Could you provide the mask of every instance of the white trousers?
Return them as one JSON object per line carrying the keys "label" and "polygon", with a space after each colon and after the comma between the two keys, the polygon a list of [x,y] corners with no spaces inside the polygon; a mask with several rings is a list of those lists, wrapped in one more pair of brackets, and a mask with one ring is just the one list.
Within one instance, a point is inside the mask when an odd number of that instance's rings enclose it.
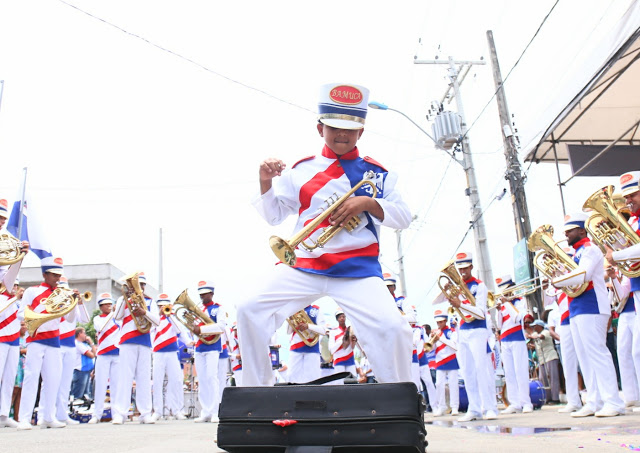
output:
{"label": "white trousers", "polygon": [[[135,395],[136,407],[142,418],[151,415],[152,407],[151,366],[151,358],[152,352],[150,347],[137,344],[121,344],[119,347],[120,352],[119,367],[119,377],[116,405],[115,404],[116,414],[126,419],[130,410],[133,381],[135,381],[136,389]],[[114,408],[112,403],[112,416]]]}
{"label": "white trousers", "polygon": [[521,409],[525,407],[532,408],[529,389],[529,362],[528,353],[526,345],[526,341],[501,341],[501,356],[505,377],[505,381],[507,388],[507,397],[509,401],[509,405],[517,409]]}
{"label": "white trousers", "polygon": [[8,417],[10,412],[11,402],[18,366],[20,346],[12,346],[7,343],[0,343],[0,416],[4,416]]}
{"label": "white trousers", "polygon": [[241,386],[243,385],[242,380],[242,369],[237,370],[233,371],[233,374],[236,386]]}
{"label": "white trousers", "polygon": [[108,386],[110,390],[110,397],[112,412],[113,415],[115,403],[117,400],[119,374],[119,355],[97,355],[95,365],[95,381],[94,404],[94,409],[93,416],[100,420],[103,415],[107,389]]}
{"label": "white trousers", "polygon": [[625,402],[639,401],[640,397],[639,389],[640,385],[640,377],[635,373],[640,364],[636,364],[632,353],[632,349],[634,340],[634,330],[637,316],[635,312],[620,313],[618,322],[617,333],[617,351],[621,382]]}
{"label": "white trousers", "polygon": [[[153,352],[153,396],[153,409],[155,413],[161,416],[176,415],[181,412],[184,405],[183,380],[183,375],[177,352]],[[163,387],[165,375],[167,378],[166,399],[163,394]]]}
{"label": "white trousers", "polygon": [[[55,413],[56,419],[65,422],[69,417],[69,403],[71,386],[73,378],[73,373],[77,360],[77,352],[75,347],[61,346],[60,348],[62,368],[60,383],[56,399],[56,409]],[[41,398],[41,401],[46,401]]]}
{"label": "white trousers", "polygon": [[198,397],[202,410],[200,415],[206,417],[218,416],[219,398],[218,365],[219,359],[219,351],[209,351],[207,352],[195,352],[194,360],[199,384]]}
{"label": "white trousers", "polygon": [[576,353],[572,332],[570,325],[561,325],[557,327],[560,338],[560,343],[562,359],[563,371],[565,381],[567,404],[579,408],[583,405],[580,397],[578,385],[578,359]]}
{"label": "white trousers", "polygon": [[458,370],[446,370],[436,369],[436,397],[438,402],[437,405],[438,410],[444,411],[447,407],[446,396],[446,386],[448,383],[449,391],[449,403],[452,411],[457,411],[459,407],[459,393]]}
{"label": "white trousers", "polygon": [[243,355],[243,384],[248,386],[273,385],[274,380],[270,362],[268,346],[270,338],[288,317],[323,296],[331,297],[344,311],[357,333],[360,345],[366,351],[374,373],[378,382],[411,382],[411,363],[412,333],[409,324],[403,319],[383,281],[378,277],[360,278],[332,278],[299,271],[284,265],[277,265],[268,273],[263,283],[256,286],[257,291],[237,304],[238,333]]}
{"label": "white trousers", "polygon": [[293,351],[290,351],[289,360],[288,382],[299,383],[306,383],[321,377],[321,370],[320,366],[321,360],[320,353],[301,353]]}
{"label": "white trousers", "polygon": [[[426,387],[426,391],[429,399],[429,403],[431,407],[432,411],[439,409],[438,399],[435,385],[434,385],[429,366],[425,364],[419,366],[419,374],[422,381]],[[420,389],[420,385],[418,388]]]}
{"label": "white trousers", "polygon": [[594,412],[603,408],[615,410],[621,413],[625,412],[625,406],[618,392],[617,378],[611,354],[606,345],[607,326],[609,315],[603,314],[585,314],[572,317],[570,326],[576,352],[587,391],[587,401],[586,406]]}
{"label": "white trousers", "polygon": [[218,365],[218,386],[219,392],[218,401],[222,401],[222,394],[224,389],[227,385],[227,378],[229,367],[229,358],[219,358]]}
{"label": "white trousers", "polygon": [[[488,356],[486,350],[487,346],[488,330],[483,328],[478,328],[474,329],[460,329],[459,333],[458,352],[457,356],[461,368],[469,403],[469,407],[468,411],[476,415],[481,415],[483,410],[497,412],[497,405],[495,391],[495,379],[489,372]],[[493,389],[492,393],[488,390]]]}
{"label": "white trousers", "polygon": [[30,422],[35,405],[40,375],[42,375],[41,397],[43,410],[37,417],[46,422],[52,422],[55,418],[54,414],[57,395],[60,383],[62,365],[60,348],[44,345],[38,342],[33,342],[28,344],[24,370],[24,375],[19,416],[19,420]]}
{"label": "white trousers", "polygon": [[[634,329],[632,345],[632,356],[635,369],[636,375],[640,381],[640,315],[636,314],[634,325]],[[637,306],[640,311],[640,301]],[[639,387],[640,383],[639,381]]]}

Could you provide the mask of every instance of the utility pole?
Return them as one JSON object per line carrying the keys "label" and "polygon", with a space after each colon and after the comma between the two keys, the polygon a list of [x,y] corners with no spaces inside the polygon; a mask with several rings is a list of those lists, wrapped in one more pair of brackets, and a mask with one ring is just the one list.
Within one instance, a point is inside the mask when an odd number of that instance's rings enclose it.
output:
{"label": "utility pole", "polygon": [[[513,129],[511,125],[511,118],[507,105],[502,78],[492,31],[488,30],[487,35],[489,47],[499,115],[502,128],[502,137],[504,145],[504,151],[506,162],[506,172],[505,177],[509,182],[514,220],[518,242],[531,235],[531,227],[527,204],[521,165],[518,158],[518,152]],[[540,316],[543,311],[542,299],[537,291],[531,296]],[[528,251],[529,263],[529,268],[532,269],[533,253]]]}
{"label": "utility pole", "polygon": [[404,297],[408,297],[406,283],[404,267],[403,254],[401,236],[402,238],[402,230],[398,229],[395,230],[397,242],[398,266],[398,270],[399,268],[398,274],[400,282],[400,286],[402,290],[401,292]]}
{"label": "utility pole", "polygon": [[474,260],[474,266],[478,271],[479,278],[492,290],[494,284],[486,233],[471,151],[468,135],[468,130],[460,90],[460,85],[473,65],[486,65],[485,60],[473,61],[456,61],[450,56],[447,60],[414,60],[414,64],[447,64],[449,68],[449,74],[450,84],[441,102],[449,98],[451,89],[456,100],[457,112],[461,119],[463,167],[466,175],[467,183],[465,194],[469,197],[471,220],[476,248],[476,256]]}

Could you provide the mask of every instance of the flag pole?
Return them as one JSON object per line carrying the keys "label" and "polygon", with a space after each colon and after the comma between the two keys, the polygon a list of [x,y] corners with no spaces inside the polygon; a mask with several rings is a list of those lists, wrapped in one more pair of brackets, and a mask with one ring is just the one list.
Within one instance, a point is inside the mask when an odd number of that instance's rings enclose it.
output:
{"label": "flag pole", "polygon": [[18,227],[18,240],[22,240],[23,215],[25,203],[26,184],[27,176],[27,167],[23,167],[24,174],[20,206],[20,211]]}

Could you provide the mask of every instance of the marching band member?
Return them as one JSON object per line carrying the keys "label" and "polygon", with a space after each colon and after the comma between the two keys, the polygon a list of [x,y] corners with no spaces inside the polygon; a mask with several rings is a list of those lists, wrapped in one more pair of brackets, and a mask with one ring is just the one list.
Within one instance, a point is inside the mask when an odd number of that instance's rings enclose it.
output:
{"label": "marching band member", "polygon": [[636,314],[634,306],[634,298],[630,291],[631,285],[630,279],[624,275],[618,276],[615,267],[609,265],[605,271],[612,287],[609,293],[613,305],[616,307],[619,314],[617,330],[617,354],[620,359],[619,363],[621,383],[623,393],[626,407],[631,407],[640,406],[640,398],[639,394],[640,382],[640,378],[635,369],[640,370],[640,364],[636,364],[632,352],[632,347],[635,335],[634,328],[636,321]]}
{"label": "marching band member", "polygon": [[[469,315],[473,317],[472,321],[461,319],[459,329],[458,354],[469,402],[468,412],[457,420],[464,422],[475,420],[482,417],[482,410],[486,411],[483,419],[491,420],[497,418],[497,407],[493,378],[490,374],[487,362],[487,350],[489,333],[486,320],[487,313],[486,309],[488,289],[484,283],[472,276],[472,257],[470,253],[457,253],[455,264],[465,284],[475,299],[475,306],[468,301],[457,298],[450,299],[449,303],[455,308],[459,309],[465,316]],[[490,388],[494,390],[489,392]]]}
{"label": "marching band member", "polygon": [[[168,410],[167,417],[172,416],[179,420],[187,419],[182,410],[184,404],[183,383],[183,375],[178,356],[178,336],[182,334],[181,330],[162,309],[172,304],[167,294],[160,294],[156,301],[159,311],[159,325],[152,328],[153,348],[153,373],[152,377],[153,387],[152,399],[154,413],[152,417],[156,421],[164,415],[164,407]],[[163,387],[165,375],[167,379],[166,398],[163,397]]]}
{"label": "marching band member", "polygon": [[[19,341],[20,335],[20,321],[18,317],[19,303],[14,299],[17,295],[13,292],[17,274],[22,262],[22,260],[9,266],[0,266],[0,427],[17,427],[18,423],[9,417],[12,395],[17,372],[20,353]],[[9,217],[7,199],[0,199],[0,231]],[[28,242],[22,241],[23,251],[28,251]]]}
{"label": "marching band member", "polygon": [[102,418],[107,390],[109,386],[112,415],[115,411],[114,407],[118,392],[119,340],[119,326],[115,323],[112,297],[110,293],[101,293],[98,299],[98,306],[101,313],[93,319],[93,323],[98,343],[97,357],[95,363],[95,378],[94,409],[92,417],[88,423],[92,424],[99,423]]}
{"label": "marching band member", "polygon": [[610,312],[610,308],[604,280],[603,262],[604,258],[600,250],[591,243],[584,226],[588,215],[582,212],[565,216],[565,235],[569,244],[575,251],[574,260],[578,265],[577,270],[552,280],[552,284],[557,287],[577,286],[589,282],[588,287],[583,293],[569,301],[570,307],[571,331],[579,363],[587,390],[587,402],[581,409],[572,413],[571,417],[584,417],[594,415],[604,417],[623,415],[625,411],[624,404],[618,394],[617,378],[611,355],[606,346],[606,333]]}
{"label": "marching band member", "polygon": [[[158,311],[152,299],[145,294],[144,299],[146,309],[137,306],[131,312],[129,295],[121,296],[116,304],[115,317],[116,321],[121,321],[119,350],[120,348],[119,369],[120,378],[118,385],[117,400],[112,406],[112,424],[123,424],[128,415],[131,402],[132,387],[134,380],[136,385],[136,407],[140,413],[139,422],[143,424],[151,424],[156,422],[152,417],[151,361],[151,337],[149,332],[143,333],[138,330],[134,318],[145,318],[153,325],[159,325]],[[138,281],[143,293],[146,286],[146,278],[141,271],[138,275]]]}
{"label": "marching band member", "polygon": [[437,340],[433,346],[435,350],[436,386],[437,409],[432,414],[437,417],[444,415],[447,408],[445,387],[448,385],[449,389],[449,400],[451,411],[451,415],[458,415],[459,401],[459,388],[458,375],[459,365],[456,357],[457,345],[454,332],[447,325],[448,317],[447,313],[440,309],[434,311],[434,318],[437,323],[438,330],[435,334]]}
{"label": "marching band member", "polygon": [[[407,228],[412,218],[408,208],[394,188],[397,177],[372,159],[360,157],[356,143],[362,134],[367,110],[368,90],[360,86],[332,84],[322,87],[318,132],[325,144],[320,155],[303,159],[286,171],[284,161],[270,157],[261,163],[259,172],[260,194],[254,204],[265,220],[272,225],[280,224],[290,215],[297,215],[296,231],[304,230],[315,218],[324,226],[346,225],[356,215],[362,220],[352,231],[339,231],[317,251],[296,250],[297,261],[282,257],[289,265],[276,265],[271,276],[250,295],[238,304],[238,331],[243,348],[245,385],[271,385],[273,381],[270,361],[265,349],[271,335],[286,318],[324,295],[335,299],[350,317],[379,382],[398,382],[411,380],[409,349],[411,341],[410,328],[392,304],[384,283],[379,258],[379,227]],[[345,196],[350,193],[356,195],[333,205],[328,218],[316,218],[326,207],[326,201],[334,199],[334,194]],[[359,185],[363,179],[375,184],[376,194],[370,184]],[[275,238],[274,249],[279,246]]]}
{"label": "marching band member", "polygon": [[[346,371],[351,372],[355,377],[356,371],[354,353],[354,349],[357,341],[356,336],[350,333],[350,329],[346,325],[346,316],[342,309],[338,308],[335,314],[336,319],[338,322],[338,326],[330,330],[329,335],[329,349],[333,358],[333,363],[334,373],[342,372]],[[339,381],[335,381],[335,383],[343,383],[343,380]]]}
{"label": "marching band member", "polygon": [[[319,306],[315,305],[309,305],[303,309],[313,323],[300,323],[295,326],[295,331],[289,323],[286,330],[291,336],[290,343],[289,368],[288,381],[295,383],[303,383],[311,381],[321,377],[320,337],[327,334],[325,327],[325,321]],[[299,332],[313,332],[309,335],[309,339],[315,335],[317,339],[314,345],[308,345],[304,341]]]}
{"label": "marching band member", "polygon": [[[560,324],[558,327],[558,332],[560,339],[563,372],[565,381],[565,388],[567,400],[567,405],[559,409],[558,412],[567,413],[575,412],[580,410],[582,406],[582,402],[580,396],[578,382],[578,359],[570,325],[569,299],[565,292],[560,292],[558,299],[558,307],[560,318]],[[569,256],[573,257],[574,251],[572,247],[568,247],[563,249]]]}
{"label": "marching band member", "polygon": [[[526,311],[525,301],[520,298],[510,300],[506,297],[502,297],[497,309],[496,320],[497,327],[500,331],[501,358],[504,370],[509,406],[500,413],[507,414],[522,412],[529,413],[533,411],[533,406],[530,399],[529,388],[528,355],[522,324],[522,319]],[[497,288],[503,293],[515,284],[510,275],[496,279]]]}
{"label": "marching band member", "polygon": [[[68,425],[75,425],[80,423],[70,418],[68,413],[69,409],[69,400],[74,371],[77,361],[76,340],[75,336],[77,323],[85,323],[89,322],[87,311],[83,304],[83,299],[80,297],[74,310],[75,314],[73,321],[69,320],[69,316],[60,317],[60,350],[62,365],[62,373],[56,401],[56,419],[59,421]],[[67,277],[61,276],[58,282],[59,287],[70,289]],[[43,403],[47,400],[44,397]]]}
{"label": "marching band member", "polygon": [[[405,313],[414,332],[415,354],[417,361],[417,388],[420,390],[423,386],[421,382],[424,384],[424,389],[427,393],[432,412],[436,411],[438,407],[438,402],[436,394],[436,390],[430,371],[428,356],[425,352],[425,332],[421,325],[417,325],[417,312],[415,306],[411,306]],[[415,370],[412,357],[412,373]]]}
{"label": "marching band member", "polygon": [[242,361],[239,341],[237,331],[237,326],[234,322],[234,324],[231,328],[231,365],[234,378],[236,386],[242,386]]}
{"label": "marching band member", "polygon": [[[635,232],[640,235],[640,227],[639,223],[640,213],[640,188],[638,184],[640,179],[640,171],[631,171],[620,176],[620,182],[621,194],[624,196],[625,200],[631,211],[631,216],[629,219],[629,223]],[[635,307],[636,317],[633,329],[633,335],[631,353],[636,375],[640,380],[640,318],[637,316],[640,309],[640,303],[634,301],[640,300],[640,277],[630,278],[630,291],[633,295],[633,299]],[[640,243],[615,252],[609,248],[606,255],[607,260],[612,266],[617,262],[629,260],[640,260]],[[640,412],[640,407],[634,407],[633,412]],[[628,305],[632,300],[627,300]]]}
{"label": "marching band member", "polygon": [[383,273],[383,279],[390,293],[393,297],[396,303],[397,308],[399,309],[401,313],[404,313],[403,309],[403,305],[405,300],[405,296],[396,296],[395,292],[396,290],[396,279],[389,273]]}
{"label": "marching band member", "polygon": [[[199,380],[199,400],[202,410],[200,417],[195,419],[196,423],[209,422],[218,423],[219,394],[218,367],[219,356],[222,349],[221,335],[224,331],[226,319],[226,314],[220,305],[213,301],[214,289],[213,283],[208,281],[199,281],[198,290],[206,314],[215,322],[211,325],[196,326],[195,334],[218,334],[217,340],[210,344],[205,344],[200,336],[195,346],[195,365]],[[208,341],[214,340],[215,335],[205,337]]]}
{"label": "marching band member", "polygon": [[[43,323],[37,330],[34,336],[27,337],[28,347],[24,368],[24,378],[19,417],[18,430],[28,430],[32,428],[30,421],[34,409],[40,375],[42,375],[42,401],[43,413],[37,414],[43,421],[43,427],[50,428],[63,428],[65,424],[55,419],[55,409],[62,368],[59,331],[60,323],[60,318],[56,318]],[[46,310],[43,302],[49,297],[57,286],[58,281],[63,272],[63,262],[61,258],[45,257],[41,261],[44,282],[40,286],[28,288],[24,294],[18,317],[24,320],[24,311],[27,306],[36,313],[42,313]],[[76,313],[72,311],[67,315],[67,319],[73,320]]]}

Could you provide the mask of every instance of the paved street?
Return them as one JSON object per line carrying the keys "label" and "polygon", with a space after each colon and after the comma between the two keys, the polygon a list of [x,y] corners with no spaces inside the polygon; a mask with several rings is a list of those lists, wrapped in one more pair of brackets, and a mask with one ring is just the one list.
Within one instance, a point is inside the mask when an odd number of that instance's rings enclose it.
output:
{"label": "paved street", "polygon": [[[428,414],[426,419],[430,453],[445,452],[477,452],[499,453],[508,451],[549,453],[554,452],[587,451],[610,452],[640,451],[640,413],[620,417],[601,419],[594,418],[574,419],[565,414],[557,414],[557,407],[546,407],[531,414],[521,414],[502,416],[492,422],[478,421],[462,424],[455,423],[455,417],[442,417],[435,419]],[[176,452],[222,452],[215,444],[216,424],[197,424],[191,421],[161,421],[154,425],[141,425],[137,423],[128,423],[122,426],[115,426],[108,423],[93,425],[84,424],[56,430],[35,428],[30,431],[19,432],[8,428],[0,429],[0,452],[10,452],[49,453],[58,451],[84,453],[113,452],[147,452],[151,453]]]}

